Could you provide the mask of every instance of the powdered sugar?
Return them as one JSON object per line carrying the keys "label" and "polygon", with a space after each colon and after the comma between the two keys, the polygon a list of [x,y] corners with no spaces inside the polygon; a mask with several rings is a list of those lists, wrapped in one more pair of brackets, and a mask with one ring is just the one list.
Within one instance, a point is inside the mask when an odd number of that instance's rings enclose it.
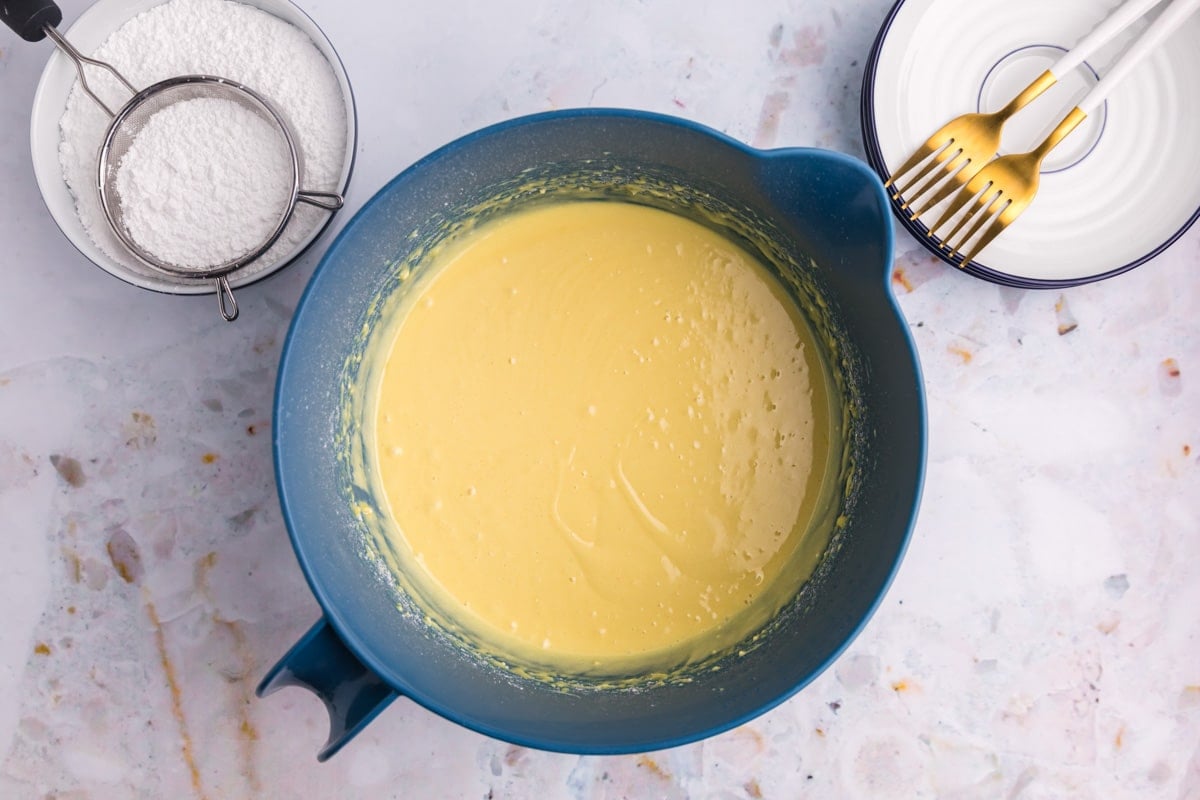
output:
{"label": "powdered sugar", "polygon": [[[231,0],[170,0],[127,21],[91,55],[114,64],[137,88],[177,75],[202,73],[225,77],[246,85],[266,97],[288,122],[302,161],[302,189],[335,192],[344,165],[347,127],[344,102],[337,79],[328,61],[302,31],[277,17]],[[65,180],[73,195],[82,224],[97,247],[136,274],[158,277],[126,251],[107,225],[95,186],[96,157],[110,118],[76,86],[71,91],[60,124],[62,137],[59,154]],[[246,277],[269,269],[327,218],[328,212],[301,205],[276,245],[243,273]],[[128,92],[94,70],[88,78],[105,102],[117,108],[129,99]]]}
{"label": "powdered sugar", "polygon": [[290,151],[277,126],[245,106],[228,99],[200,97],[170,104],[148,118],[117,167],[115,185],[128,234],[138,245],[162,261],[182,267],[205,268],[225,263],[257,249],[274,231],[290,199],[292,189]]}

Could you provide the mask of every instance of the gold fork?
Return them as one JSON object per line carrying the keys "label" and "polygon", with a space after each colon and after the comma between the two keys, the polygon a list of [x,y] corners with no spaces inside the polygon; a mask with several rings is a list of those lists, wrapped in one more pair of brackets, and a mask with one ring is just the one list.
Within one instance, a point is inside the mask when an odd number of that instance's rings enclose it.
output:
{"label": "gold fork", "polygon": [[953,119],[936,132],[907,159],[889,178],[885,186],[913,220],[966,185],[998,152],[1003,127],[1010,118],[1057,82],[1059,76],[1066,75],[1161,0],[1127,0],[1046,71],[1036,78],[1000,110],[988,113],[969,113]]}
{"label": "gold fork", "polygon": [[[1046,156],[1096,108],[1100,106],[1113,88],[1179,27],[1200,5],[1200,0],[1174,0],[1129,48],[1090,92],[1066,115],[1041,144],[1029,152],[1003,156],[989,163],[968,181],[950,205],[927,232],[931,237],[967,209],[941,241],[940,247],[949,251],[952,259],[961,257],[960,266],[969,263],[1028,207],[1039,189],[1041,165]],[[977,235],[980,236],[963,256],[960,252]]]}

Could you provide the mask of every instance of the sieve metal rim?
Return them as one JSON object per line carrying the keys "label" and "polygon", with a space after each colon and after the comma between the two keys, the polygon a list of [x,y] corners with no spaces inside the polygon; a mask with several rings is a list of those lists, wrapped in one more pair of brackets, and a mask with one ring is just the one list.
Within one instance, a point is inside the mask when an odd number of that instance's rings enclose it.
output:
{"label": "sieve metal rim", "polygon": [[[202,281],[226,277],[261,257],[281,236],[292,216],[301,194],[299,156],[289,124],[266,98],[243,84],[224,77],[202,74],[191,74],[172,77],[155,83],[135,93],[113,116],[107,128],[97,161],[96,182],[101,207],[111,229],[130,253],[149,268],[172,277]],[[291,168],[291,189],[288,203],[282,207],[278,223],[270,235],[255,248],[236,258],[208,268],[181,267],[159,260],[141,247],[115,218],[110,203],[120,201],[106,188],[111,150],[116,136],[125,120],[142,105],[165,91],[187,84],[205,84],[218,85],[248,98],[268,115],[282,135],[287,145]]]}

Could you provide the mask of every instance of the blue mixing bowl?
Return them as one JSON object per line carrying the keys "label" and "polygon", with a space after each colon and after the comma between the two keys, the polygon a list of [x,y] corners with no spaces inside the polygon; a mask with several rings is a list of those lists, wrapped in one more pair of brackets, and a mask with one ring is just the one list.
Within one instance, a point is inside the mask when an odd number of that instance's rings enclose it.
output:
{"label": "blue mixing bowl", "polygon": [[[308,687],[328,705],[332,731],[318,758],[330,757],[398,695],[477,731],[524,746],[577,753],[628,753],[679,745],[724,731],[765,712],[810,682],[837,657],[871,616],[897,568],[915,519],[924,470],[925,414],[919,366],[907,326],[889,292],[893,236],[888,203],[878,178],[858,160],[816,149],[755,150],[700,125],[664,116],[620,110],[576,110],[523,117],[467,136],[426,157],[391,181],[357,213],[325,255],[299,304],[282,354],[275,401],[275,464],[281,503],[294,551],[325,616],[269,672],[257,691],[261,697],[289,684]],[[393,580],[366,552],[364,526],[350,499],[356,491],[344,458],[346,391],[354,383],[363,337],[378,316],[377,299],[395,288],[397,268],[465,218],[564,196],[614,198],[664,207],[722,229],[772,265],[827,343],[851,410],[840,524],[814,576],[754,641],[681,680],[656,680],[633,685],[589,685],[586,680],[553,683],[520,675],[484,660],[418,614],[401,613]]]}

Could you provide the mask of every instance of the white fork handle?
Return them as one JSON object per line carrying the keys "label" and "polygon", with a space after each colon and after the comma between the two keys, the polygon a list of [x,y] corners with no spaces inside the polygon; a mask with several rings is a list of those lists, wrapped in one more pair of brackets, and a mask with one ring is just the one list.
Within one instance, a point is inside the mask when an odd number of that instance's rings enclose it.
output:
{"label": "white fork handle", "polygon": [[1163,0],[1128,0],[1102,21],[1089,33],[1077,42],[1075,46],[1050,67],[1050,72],[1059,80],[1075,69],[1118,34],[1161,2]]}
{"label": "white fork handle", "polygon": [[1103,102],[1111,91],[1137,66],[1164,41],[1179,28],[1200,5],[1200,0],[1173,0],[1108,70],[1099,82],[1078,105],[1079,109],[1086,113],[1090,113]]}

